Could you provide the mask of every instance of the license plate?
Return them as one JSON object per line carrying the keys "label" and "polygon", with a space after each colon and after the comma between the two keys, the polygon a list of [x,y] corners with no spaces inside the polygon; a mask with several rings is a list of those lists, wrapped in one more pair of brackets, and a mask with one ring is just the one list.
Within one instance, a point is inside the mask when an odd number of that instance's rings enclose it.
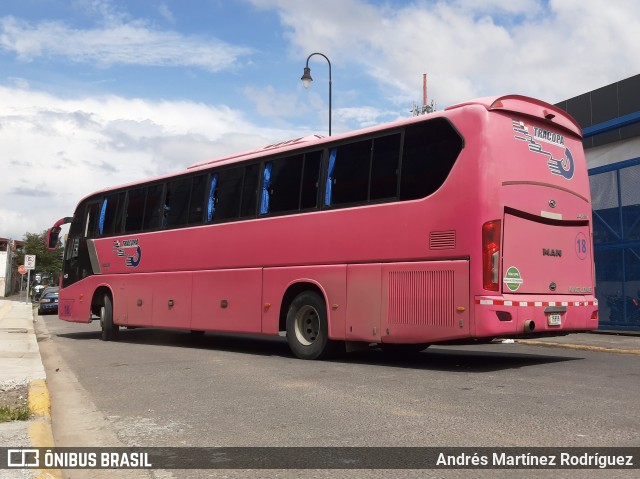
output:
{"label": "license plate", "polygon": [[559,314],[549,314],[547,317],[549,327],[550,326],[559,326],[562,324],[561,321],[561,315]]}

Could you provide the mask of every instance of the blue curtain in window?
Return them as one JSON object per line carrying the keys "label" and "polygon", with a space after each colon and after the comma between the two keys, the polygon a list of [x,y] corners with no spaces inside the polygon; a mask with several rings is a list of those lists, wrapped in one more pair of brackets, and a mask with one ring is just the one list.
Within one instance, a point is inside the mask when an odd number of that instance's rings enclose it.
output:
{"label": "blue curtain in window", "polygon": [[106,212],[107,204],[107,198],[105,198],[103,202],[99,219],[99,226],[98,224],[99,234],[102,235],[103,234],[104,224]]}
{"label": "blue curtain in window", "polygon": [[218,176],[217,174],[213,174],[211,179],[210,190],[208,198],[207,217],[208,222],[212,221],[215,211],[215,191],[217,186]]}
{"label": "blue curtain in window", "polygon": [[271,174],[273,163],[271,162],[267,162],[264,169],[263,176],[263,181],[261,201],[260,210],[260,214],[264,215],[269,213],[269,190],[271,183]]}
{"label": "blue curtain in window", "polygon": [[332,195],[333,175],[337,153],[337,147],[331,150],[329,159],[328,172],[325,194],[325,205],[330,207],[332,200]]}

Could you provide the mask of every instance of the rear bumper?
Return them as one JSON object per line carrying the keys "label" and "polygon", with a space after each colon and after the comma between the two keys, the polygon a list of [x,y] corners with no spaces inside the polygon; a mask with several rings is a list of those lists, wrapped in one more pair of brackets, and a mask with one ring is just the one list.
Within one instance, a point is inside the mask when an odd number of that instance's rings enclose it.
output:
{"label": "rear bumper", "polygon": [[[472,336],[479,338],[498,337],[547,336],[560,335],[574,332],[594,330],[598,328],[598,321],[597,317],[598,303],[594,295],[576,296],[562,296],[554,297],[554,301],[550,302],[548,296],[520,295],[507,296],[479,296],[475,297],[474,314],[474,324],[472,330]],[[553,324],[558,322],[558,314],[560,324]]]}
{"label": "rear bumper", "polygon": [[58,309],[58,303],[40,303],[38,306],[38,312],[45,313],[43,312],[50,313],[57,313]]}

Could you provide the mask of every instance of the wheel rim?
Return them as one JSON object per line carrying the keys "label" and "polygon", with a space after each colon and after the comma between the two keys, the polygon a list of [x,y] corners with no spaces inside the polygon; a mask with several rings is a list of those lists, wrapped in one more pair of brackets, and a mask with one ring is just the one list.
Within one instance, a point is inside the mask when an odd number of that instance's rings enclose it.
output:
{"label": "wheel rim", "polygon": [[306,346],[309,346],[315,342],[318,336],[320,329],[320,322],[317,310],[313,307],[308,305],[301,308],[296,315],[294,325],[294,330],[296,338],[300,343]]}
{"label": "wheel rim", "polygon": [[104,330],[105,320],[105,316],[106,316],[105,312],[105,308],[103,305],[100,310],[100,325]]}

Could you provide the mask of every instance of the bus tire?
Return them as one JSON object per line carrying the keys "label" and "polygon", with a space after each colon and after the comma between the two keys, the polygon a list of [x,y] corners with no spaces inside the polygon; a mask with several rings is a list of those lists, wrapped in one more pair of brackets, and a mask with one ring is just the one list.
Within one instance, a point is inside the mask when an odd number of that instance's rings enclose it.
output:
{"label": "bus tire", "polygon": [[104,341],[114,341],[118,338],[119,326],[113,323],[113,310],[112,299],[107,293],[103,298],[103,302],[100,311],[101,339]]}
{"label": "bus tire", "polygon": [[291,350],[295,356],[301,359],[309,360],[326,358],[337,351],[339,343],[328,338],[328,325],[326,305],[321,296],[311,291],[306,291],[295,297],[289,308],[286,320],[286,331],[287,341]]}

